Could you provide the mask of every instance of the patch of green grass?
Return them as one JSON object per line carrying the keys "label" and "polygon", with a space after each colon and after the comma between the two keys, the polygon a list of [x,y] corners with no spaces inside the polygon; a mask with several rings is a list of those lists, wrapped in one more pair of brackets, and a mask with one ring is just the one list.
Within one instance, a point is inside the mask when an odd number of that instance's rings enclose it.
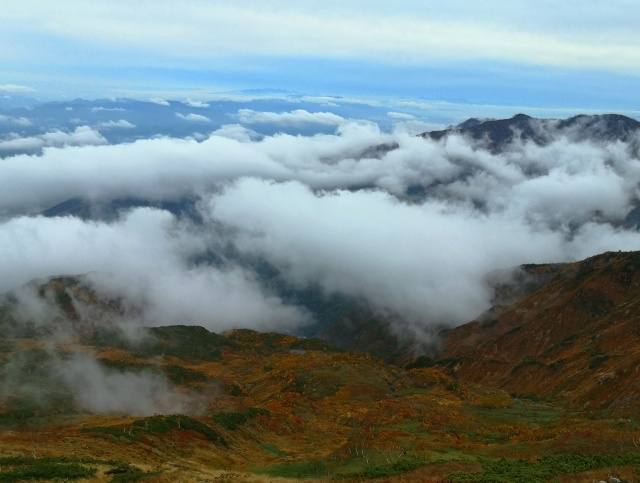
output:
{"label": "patch of green grass", "polygon": [[168,326],[142,329],[138,341],[129,340],[119,331],[111,329],[97,329],[84,337],[84,342],[91,345],[124,349],[130,351],[139,357],[171,356],[186,360],[197,360],[212,361],[220,358],[222,348],[228,348],[237,347],[236,343],[218,334],[209,331],[202,327],[196,326]]}
{"label": "patch of green grass", "polygon": [[395,461],[390,461],[391,456],[387,452],[371,451],[366,451],[366,455],[353,456],[344,461],[330,460],[321,460],[301,462],[279,463],[265,467],[254,469],[254,473],[277,477],[290,478],[295,479],[314,478],[326,476],[343,479],[358,478],[364,478],[371,479],[397,476],[429,464],[429,461],[407,456],[399,458],[395,457]]}
{"label": "patch of green grass", "polygon": [[14,458],[0,458],[0,482],[17,482],[46,479],[47,480],[75,480],[83,478],[89,478],[95,475],[96,469],[85,466],[85,461],[66,458],[38,458],[16,457]]}
{"label": "patch of green grass", "polygon": [[611,357],[605,354],[599,354],[589,358],[589,369],[594,369],[599,367],[606,361]]}
{"label": "patch of green grass", "polygon": [[159,473],[147,473],[135,466],[127,464],[121,464],[105,473],[107,475],[112,475],[110,482],[115,483],[125,483],[141,481],[143,480],[157,475]]}
{"label": "patch of green grass", "polygon": [[131,431],[131,428],[101,427],[96,427],[92,428],[86,428],[82,429],[82,432],[89,433],[96,437],[106,438],[108,439],[115,438],[118,442],[131,443],[138,441],[138,434]]}
{"label": "patch of green grass", "polygon": [[227,384],[229,385],[224,385],[224,388],[226,392],[230,395],[234,397],[242,397],[247,396],[247,394],[242,387],[236,384]]}
{"label": "patch of green grass", "polygon": [[407,370],[423,368],[429,368],[434,366],[438,363],[430,357],[422,355],[418,357],[407,364],[403,367]]}
{"label": "patch of green grass", "polygon": [[323,463],[319,461],[312,461],[308,462],[303,462],[281,463],[276,464],[254,470],[255,473],[275,477],[279,477],[295,479],[314,478],[327,475],[327,466]]}
{"label": "patch of green grass", "polygon": [[450,481],[454,483],[468,482],[481,483],[521,482],[531,483],[546,482],[555,477],[563,475],[573,475],[605,468],[614,468],[630,466],[638,466],[640,462],[640,453],[628,453],[619,455],[602,455],[564,454],[544,457],[536,461],[503,458],[495,460],[482,460],[482,472],[475,472],[455,473],[449,476]]}
{"label": "patch of green grass", "polygon": [[269,411],[261,408],[257,408],[253,407],[243,412],[224,412],[216,414],[212,416],[213,421],[220,426],[230,430],[236,430],[252,419],[253,419],[259,415],[270,417]]}
{"label": "patch of green grass", "polygon": [[220,335],[197,326],[167,326],[147,329],[154,340],[141,345],[139,350],[142,354],[150,356],[157,355],[171,356],[188,360],[203,360],[207,361],[218,360],[221,354],[221,348],[233,346],[232,342]]}
{"label": "patch of green grass", "polygon": [[483,425],[492,424],[511,424],[515,423],[546,427],[552,426],[560,422],[564,415],[564,411],[550,407],[540,406],[525,404],[520,402],[507,407],[496,408],[477,406],[468,406],[467,411],[478,420],[484,422]]}
{"label": "patch of green grass", "polygon": [[173,415],[169,416],[155,416],[135,421],[133,424],[138,430],[148,434],[166,434],[171,431],[176,430],[184,430],[193,431],[204,436],[208,441],[227,446],[229,445],[222,436],[206,424],[184,415]]}
{"label": "patch of green grass", "polygon": [[517,373],[523,369],[527,367],[545,367],[545,363],[541,361],[530,356],[527,356],[512,369],[511,372],[512,375]]}
{"label": "patch of green grass", "polygon": [[606,361],[611,357],[604,353],[601,348],[597,343],[595,336],[592,336],[592,339],[585,349],[585,351],[589,361],[589,368],[594,369],[599,367]]}
{"label": "patch of green grass", "polygon": [[287,455],[287,454],[279,449],[275,444],[269,443],[260,443],[260,448],[273,454],[277,456],[283,457]]}
{"label": "patch of green grass", "polygon": [[578,334],[573,334],[566,336],[557,343],[552,345],[545,351],[545,356],[551,353],[557,349],[563,347],[567,347],[574,344],[577,339]]}
{"label": "patch of green grass", "polygon": [[127,444],[139,441],[141,435],[164,435],[174,430],[183,431],[192,431],[202,435],[209,441],[226,447],[228,444],[224,438],[217,432],[209,426],[188,416],[182,415],[173,415],[169,416],[154,416],[134,421],[131,426],[117,428],[115,427],[96,427],[83,429],[83,432],[89,433],[99,437],[115,438],[119,442],[123,442]]}
{"label": "patch of green grass", "polygon": [[400,475],[426,465],[426,461],[407,458],[404,458],[389,464],[378,464],[366,466],[362,474],[364,477],[372,479],[375,478],[383,478]]}
{"label": "patch of green grass", "polygon": [[204,382],[208,381],[207,377],[203,374],[197,371],[191,370],[178,365],[165,365],[163,368],[163,372],[167,378],[173,383],[178,385],[185,384],[190,384]]}

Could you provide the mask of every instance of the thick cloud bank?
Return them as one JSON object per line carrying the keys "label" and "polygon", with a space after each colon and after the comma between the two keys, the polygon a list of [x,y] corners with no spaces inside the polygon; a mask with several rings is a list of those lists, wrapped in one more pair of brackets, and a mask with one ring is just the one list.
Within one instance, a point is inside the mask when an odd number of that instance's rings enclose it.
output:
{"label": "thick cloud bank", "polygon": [[[580,141],[555,133],[542,145],[531,142],[513,142],[498,152],[482,149],[482,143],[455,134],[436,141],[406,134],[406,128],[385,134],[373,123],[319,118],[307,119],[299,112],[273,119],[270,113],[243,112],[239,114],[254,121],[339,123],[335,135],[295,136],[280,134],[256,140],[255,133],[238,125],[221,129],[202,141],[166,138],[142,140],[128,144],[71,146],[45,148],[42,156],[17,155],[0,161],[0,214],[3,220],[0,226],[0,291],[9,290],[36,277],[93,272],[92,279],[105,291],[145,301],[148,322],[200,324],[213,330],[240,327],[284,330],[310,321],[308,312],[280,298],[257,267],[265,261],[293,288],[318,287],[324,293],[350,296],[417,329],[435,323],[463,324],[488,307],[491,294],[485,280],[488,272],[525,263],[576,260],[608,250],[639,250],[640,238],[632,213],[639,200],[640,166],[637,135],[628,142],[589,139]],[[154,202],[194,200],[198,216],[179,217],[159,207],[133,208],[110,221],[33,215],[74,197],[105,205],[113,200],[142,199]]]}

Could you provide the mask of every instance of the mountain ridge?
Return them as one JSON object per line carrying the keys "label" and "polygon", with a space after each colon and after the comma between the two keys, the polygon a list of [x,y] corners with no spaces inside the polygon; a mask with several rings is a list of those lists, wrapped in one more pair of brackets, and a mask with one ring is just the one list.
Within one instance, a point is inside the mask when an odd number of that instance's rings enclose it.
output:
{"label": "mountain ridge", "polygon": [[534,118],[525,114],[517,114],[511,118],[483,120],[471,118],[458,125],[444,130],[425,132],[419,135],[424,138],[439,141],[453,135],[460,135],[472,139],[485,148],[495,153],[499,152],[507,148],[509,144],[516,141],[523,142],[532,142],[539,145],[545,145],[562,136],[569,138],[572,142],[597,141],[620,141],[627,142],[632,140],[634,134],[640,132],[640,122],[632,118],[618,114],[586,115],[582,114],[566,119],[542,119]]}

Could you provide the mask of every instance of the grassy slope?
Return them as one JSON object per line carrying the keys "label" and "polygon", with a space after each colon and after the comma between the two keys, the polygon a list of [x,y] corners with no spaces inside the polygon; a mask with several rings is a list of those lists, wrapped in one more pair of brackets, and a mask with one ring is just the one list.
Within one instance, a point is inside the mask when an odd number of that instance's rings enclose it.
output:
{"label": "grassy slope", "polygon": [[[241,330],[221,336],[197,327],[153,328],[137,334],[138,342],[125,341],[117,332],[84,325],[75,339],[56,345],[46,342],[47,326],[14,332],[0,341],[0,481],[17,481],[56,475],[69,481],[86,476],[85,481],[205,481],[223,477],[276,482],[278,477],[341,480],[384,478],[388,481],[595,481],[615,476],[632,481],[640,477],[636,473],[640,426],[636,405],[607,408],[613,387],[619,395],[633,396],[637,381],[631,369],[638,367],[636,321],[639,254],[607,254],[582,263],[553,267],[545,284],[524,289],[521,302],[494,313],[495,317],[452,331],[449,359],[438,368],[428,359],[418,360],[402,369],[365,354],[342,351],[319,340]],[[92,354],[107,371],[146,373],[165,378],[191,399],[190,415],[131,416],[90,414],[77,405],[62,381],[48,377],[55,358],[71,357],[75,353]],[[95,300],[82,286],[58,278],[46,286],[76,329],[84,322],[73,304],[82,299],[106,315],[116,313],[120,307]],[[17,367],[20,381],[38,388],[38,398],[27,396],[6,382]],[[0,311],[0,326],[12,327],[11,312]],[[544,272],[547,267],[537,266],[532,272]],[[477,344],[469,353],[469,340]]]}
{"label": "grassy slope", "polygon": [[[182,390],[200,396],[200,414],[192,419],[186,416],[134,418],[115,415],[90,415],[77,408],[45,414],[35,411],[12,421],[10,407],[4,404],[4,430],[0,434],[0,456],[27,456],[35,459],[64,456],[91,461],[83,466],[96,471],[93,481],[116,481],[117,473],[105,474],[123,467],[125,481],[196,481],[220,476],[223,471],[251,472],[272,482],[274,477],[325,479],[342,478],[415,477],[417,481],[442,481],[448,477],[478,482],[484,466],[489,473],[499,471],[488,463],[499,457],[534,459],[561,453],[599,454],[637,452],[633,440],[639,428],[635,421],[578,412],[513,400],[506,392],[459,383],[435,368],[404,369],[388,365],[366,354],[356,354],[331,349],[318,341],[297,339],[287,336],[242,331],[228,334],[223,345],[216,338],[217,358],[207,357],[204,346],[214,339],[206,337],[185,337],[193,344],[202,344],[176,356],[176,349],[162,355],[141,351],[77,345],[67,351],[93,351],[107,367],[130,370],[137,365],[161,368],[172,367]],[[31,340],[11,340],[6,358],[39,344]],[[3,473],[16,469],[0,463]],[[515,468],[508,475],[533,468]],[[136,467],[127,473],[126,465]]]}

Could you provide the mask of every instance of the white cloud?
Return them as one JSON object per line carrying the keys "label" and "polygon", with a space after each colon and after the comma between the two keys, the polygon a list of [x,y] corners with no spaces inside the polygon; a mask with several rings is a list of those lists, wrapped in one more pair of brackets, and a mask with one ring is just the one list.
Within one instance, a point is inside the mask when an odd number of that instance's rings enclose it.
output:
{"label": "white cloud", "polygon": [[389,118],[397,120],[414,120],[416,119],[414,115],[409,114],[405,113],[392,112],[388,112],[387,115]]}
{"label": "white cloud", "polygon": [[238,119],[241,124],[254,124],[258,123],[271,124],[282,126],[290,126],[299,127],[306,124],[337,125],[343,124],[347,121],[340,116],[329,112],[325,112],[311,113],[305,110],[298,109],[291,112],[276,113],[270,112],[260,112],[248,109],[240,109],[238,112]]}
{"label": "white cloud", "polygon": [[0,123],[5,124],[11,124],[22,127],[27,127],[32,125],[32,122],[28,119],[24,117],[12,117],[8,116],[0,115]]}
{"label": "white cloud", "polygon": [[[277,266],[289,283],[301,286],[316,284],[326,291],[356,296],[382,311],[399,314],[418,326],[436,321],[463,323],[488,306],[490,293],[483,280],[488,271],[523,263],[575,260],[607,250],[640,250],[640,232],[624,228],[623,219],[640,202],[637,190],[640,180],[637,139],[630,142],[580,141],[575,132],[560,133],[548,122],[549,144],[513,143],[503,154],[494,154],[462,136],[432,142],[400,131],[385,133],[373,123],[343,122],[332,135],[296,136],[282,134],[258,138],[242,125],[225,126],[203,141],[157,138],[128,144],[44,149],[42,156],[17,156],[0,161],[0,209],[6,221],[0,226],[0,246],[6,247],[0,262],[0,286],[11,288],[31,278],[62,273],[109,272],[114,275],[99,280],[102,288],[150,301],[154,320],[181,320],[196,323],[214,312],[216,321],[202,322],[212,328],[235,326],[234,312],[251,327],[291,326],[305,315],[264,291],[247,262],[257,257]],[[135,210],[114,223],[86,222],[69,218],[47,219],[20,217],[74,197],[101,202],[117,199],[177,200],[186,197],[200,200],[201,227],[178,221],[160,210]],[[233,246],[243,263],[231,259],[216,267],[190,263],[205,253],[221,253],[220,246]],[[59,132],[48,137],[51,144],[64,142]],[[85,128],[88,139],[96,139],[96,132]]]}
{"label": "white cloud", "polygon": [[135,125],[123,119],[116,121],[111,121],[98,123],[96,127],[100,129],[122,128],[125,129],[132,129],[136,127]]}
{"label": "white cloud", "polygon": [[[254,144],[244,144],[221,136],[214,136],[203,142],[165,138],[142,140],[129,144],[75,147],[46,150],[42,156],[17,156],[0,162],[0,177],[4,181],[0,196],[0,213],[17,213],[50,207],[69,198],[78,197],[103,200],[115,197],[141,197],[154,200],[171,199],[207,192],[231,180],[247,174],[274,179],[288,179],[291,175],[289,170],[263,153]],[[81,132],[98,142],[87,144],[107,144],[97,132],[85,127]]]}
{"label": "white cloud", "polygon": [[91,412],[102,414],[122,414],[140,416],[149,416],[154,414],[187,413],[192,399],[173,386],[161,375],[148,372],[125,372],[107,369],[95,360],[84,354],[76,354],[71,357],[58,360],[55,366],[55,374],[70,387],[78,405]]}
{"label": "white cloud", "polygon": [[123,108],[114,108],[96,107],[92,107],[90,112],[99,112],[103,111],[112,112],[124,112],[127,110]]}
{"label": "white cloud", "polygon": [[224,125],[212,133],[212,136],[218,136],[236,140],[240,142],[249,142],[258,140],[262,138],[262,136],[256,132],[238,124],[231,124],[229,125]]}
{"label": "white cloud", "polygon": [[97,289],[110,296],[115,296],[143,305],[147,309],[141,316],[145,325],[196,324],[218,331],[242,327],[278,328],[282,330],[306,322],[306,314],[295,308],[284,306],[280,300],[263,292],[250,273],[238,268],[192,267],[189,261],[208,247],[211,235],[200,231],[196,227],[180,224],[167,212],[143,208],[132,211],[123,219],[113,224],[89,222],[70,217],[54,218],[32,217],[19,217],[0,224],[0,245],[5,248],[0,264],[0,293],[33,279],[61,273],[82,274],[96,271],[90,277]]}
{"label": "white cloud", "polygon": [[380,101],[373,99],[368,99],[354,98],[339,96],[302,96],[299,100],[306,102],[311,102],[334,106],[342,104],[351,104],[372,106],[376,107],[381,105]]}
{"label": "white cloud", "polygon": [[212,121],[207,117],[202,115],[200,115],[191,113],[186,115],[184,115],[180,113],[176,113],[177,117],[186,121],[193,122],[208,123]]}
{"label": "white cloud", "polygon": [[161,98],[151,98],[150,97],[149,102],[164,106],[168,106],[170,105],[169,102]]}
{"label": "white cloud", "polygon": [[48,147],[82,146],[89,145],[101,145],[108,144],[108,141],[97,132],[87,126],[79,126],[73,132],[69,133],[61,131],[56,131],[50,132],[37,136],[21,138],[22,137],[14,137],[10,139],[0,140],[0,151],[30,151]]}
{"label": "white cloud", "polygon": [[186,105],[190,107],[197,108],[208,108],[210,104],[199,101],[195,101],[188,98],[181,102]]}
{"label": "white cloud", "polygon": [[35,92],[35,89],[25,86],[10,84],[2,84],[4,85],[0,85],[0,92],[19,93],[30,93]]}

